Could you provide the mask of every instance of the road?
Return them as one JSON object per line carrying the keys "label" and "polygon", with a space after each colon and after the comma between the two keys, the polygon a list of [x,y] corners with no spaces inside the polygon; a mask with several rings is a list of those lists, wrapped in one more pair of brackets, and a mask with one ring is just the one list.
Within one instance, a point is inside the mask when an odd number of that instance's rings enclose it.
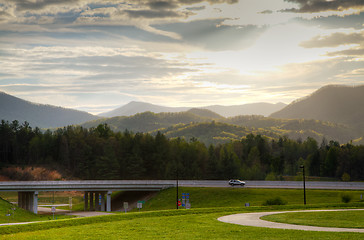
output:
{"label": "road", "polygon": [[[315,181],[306,181],[306,189],[328,189],[345,190],[343,189],[350,190],[364,190],[364,182],[337,182]],[[247,180],[245,187],[239,186],[234,186],[234,188],[293,188],[303,188],[303,184],[302,181],[251,181]],[[178,184],[184,187],[232,187],[228,185],[228,180],[224,181],[220,180],[180,180]]]}
{"label": "road", "polygon": [[293,211],[271,212],[260,212],[248,213],[236,214],[225,216],[218,218],[218,220],[223,222],[241,225],[247,226],[262,227],[272,228],[287,229],[296,230],[315,231],[338,232],[359,232],[364,233],[364,229],[348,228],[319,227],[313,226],[296,225],[292,224],[288,224],[273,222],[263,220],[259,219],[263,216],[274,214],[290,212],[306,212],[329,211],[338,211],[359,210],[363,211],[364,209],[340,209],[336,210],[311,210]]}

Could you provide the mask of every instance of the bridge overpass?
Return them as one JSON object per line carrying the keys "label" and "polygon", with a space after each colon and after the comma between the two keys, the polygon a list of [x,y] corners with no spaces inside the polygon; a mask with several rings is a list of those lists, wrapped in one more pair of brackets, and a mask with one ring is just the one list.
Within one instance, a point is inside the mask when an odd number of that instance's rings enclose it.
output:
{"label": "bridge overpass", "polygon": [[[38,193],[44,191],[84,191],[84,210],[111,211],[111,193],[114,191],[158,191],[172,187],[176,187],[176,180],[82,180],[80,181],[8,181],[0,182],[0,191],[18,192],[18,206],[27,210],[37,213],[38,197]],[[306,181],[306,189],[331,189],[342,190],[346,189],[355,190],[364,190],[364,182],[330,182]],[[246,188],[302,188],[302,181],[246,181]],[[226,180],[179,180],[179,186],[190,187],[230,187]],[[102,204],[97,204],[100,198]]]}
{"label": "bridge overpass", "polygon": [[[176,181],[162,180],[83,180],[79,181],[18,181],[0,182],[0,191],[18,192],[18,206],[37,214],[38,200],[38,193],[42,191],[84,191],[84,209],[86,210],[111,211],[111,195],[113,191],[159,191],[163,189],[176,186]],[[100,198],[102,204],[97,204]],[[106,203],[105,200],[105,195],[106,197]]]}

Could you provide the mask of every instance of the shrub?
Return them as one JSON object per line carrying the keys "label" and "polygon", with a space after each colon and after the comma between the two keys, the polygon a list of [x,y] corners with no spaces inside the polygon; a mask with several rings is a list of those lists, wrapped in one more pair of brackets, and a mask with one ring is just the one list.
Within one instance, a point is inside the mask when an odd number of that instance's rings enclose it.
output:
{"label": "shrub", "polygon": [[274,172],[270,172],[269,175],[268,173],[265,179],[267,181],[274,181],[278,180],[277,177]]}
{"label": "shrub", "polygon": [[275,205],[286,205],[287,203],[287,202],[283,200],[283,199],[279,197],[274,197],[276,198],[267,199],[263,204],[264,206]]}
{"label": "shrub", "polygon": [[350,180],[350,175],[349,174],[345,172],[342,176],[341,180],[342,178],[342,181],[347,182],[351,181]]}
{"label": "shrub", "polygon": [[347,203],[349,203],[352,199],[352,195],[351,195],[347,193],[343,193],[341,196],[342,202]]}

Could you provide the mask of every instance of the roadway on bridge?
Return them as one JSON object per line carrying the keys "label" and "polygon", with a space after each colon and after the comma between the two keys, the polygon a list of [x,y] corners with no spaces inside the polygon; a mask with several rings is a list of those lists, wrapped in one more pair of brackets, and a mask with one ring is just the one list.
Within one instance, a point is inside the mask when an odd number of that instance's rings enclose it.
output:
{"label": "roadway on bridge", "polygon": [[[159,191],[159,190],[171,187],[176,187],[177,183],[177,180],[81,180],[79,181],[28,181],[0,182],[0,191],[122,191]],[[342,190],[346,189],[357,190],[364,190],[364,182],[334,182],[312,181],[306,181],[306,189],[333,189]],[[245,187],[248,188],[302,188],[303,184],[302,181],[253,181],[247,180]],[[228,180],[179,180],[177,185],[185,187],[232,187],[228,185]],[[234,188],[238,188],[242,186],[234,186]]]}
{"label": "roadway on bridge", "polygon": [[[328,189],[345,190],[343,189],[350,190],[364,190],[364,182],[334,182],[312,181],[306,181],[306,189]],[[234,188],[294,188],[303,188],[303,181],[253,181],[247,180],[245,186],[234,186]],[[179,186],[190,187],[233,187],[228,185],[228,180],[225,181],[221,180],[183,180],[179,182]]]}

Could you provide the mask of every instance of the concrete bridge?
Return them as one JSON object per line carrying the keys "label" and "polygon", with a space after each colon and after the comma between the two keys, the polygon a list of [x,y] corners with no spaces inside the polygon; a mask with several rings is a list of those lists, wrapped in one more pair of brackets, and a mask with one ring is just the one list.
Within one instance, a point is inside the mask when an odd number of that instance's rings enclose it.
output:
{"label": "concrete bridge", "polygon": [[[80,181],[18,181],[0,182],[0,191],[14,192],[18,192],[18,206],[37,214],[38,202],[38,193],[42,191],[84,191],[84,209],[92,211],[93,210],[111,212],[111,195],[113,191],[159,191],[163,189],[176,186],[176,181],[162,180],[84,180]],[[101,204],[98,204],[99,199],[101,199]],[[106,203],[105,200],[105,195],[106,197]]]}
{"label": "concrete bridge", "polygon": [[[0,182],[0,191],[18,192],[18,206],[27,210],[37,213],[38,197],[38,193],[42,191],[84,191],[84,210],[111,211],[111,193],[114,191],[158,191],[172,187],[176,187],[176,180],[82,180],[80,181],[28,181]],[[364,182],[324,182],[306,181],[306,188],[311,189],[364,190]],[[302,188],[302,181],[246,181],[245,188]],[[227,180],[179,180],[179,186],[188,187],[230,187]],[[102,204],[97,204],[100,198]]]}

